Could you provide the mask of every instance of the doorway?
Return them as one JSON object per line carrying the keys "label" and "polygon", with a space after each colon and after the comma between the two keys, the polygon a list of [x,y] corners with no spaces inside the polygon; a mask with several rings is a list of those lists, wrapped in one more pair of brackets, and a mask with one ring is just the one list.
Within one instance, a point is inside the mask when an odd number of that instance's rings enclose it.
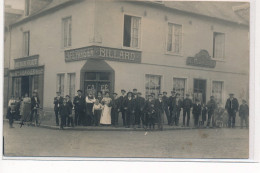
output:
{"label": "doorway", "polygon": [[194,89],[193,94],[194,92],[193,99],[194,99],[193,102],[195,102],[195,99],[199,99],[201,102],[202,103],[206,103],[206,80],[198,79],[194,79]]}
{"label": "doorway", "polygon": [[21,79],[21,96],[25,96],[25,94],[28,94],[29,97],[30,91],[30,80],[29,76],[23,76]]}

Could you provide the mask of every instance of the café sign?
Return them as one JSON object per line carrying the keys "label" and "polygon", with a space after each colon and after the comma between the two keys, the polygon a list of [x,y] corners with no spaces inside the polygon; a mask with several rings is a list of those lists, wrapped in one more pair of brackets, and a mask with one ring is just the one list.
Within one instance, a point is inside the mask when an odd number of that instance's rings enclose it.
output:
{"label": "caf\u00e9 sign", "polygon": [[19,69],[24,68],[34,67],[38,66],[38,63],[39,55],[36,55],[32,56],[26,57],[15,59],[15,69]]}
{"label": "caf\u00e9 sign", "polygon": [[216,64],[216,61],[211,59],[209,54],[207,50],[202,50],[193,57],[188,57],[186,61],[186,64],[192,66],[204,67],[209,68],[215,68]]}
{"label": "caf\u00e9 sign", "polygon": [[20,69],[10,70],[10,76],[13,77],[26,76],[39,75],[44,74],[44,66],[40,66],[31,68]]}
{"label": "caf\u00e9 sign", "polygon": [[91,47],[86,47],[77,49],[67,50],[65,52],[65,62],[69,62],[76,61],[85,60],[91,58],[95,59],[99,59],[115,61],[127,62],[134,63],[141,63],[141,52],[132,50],[120,49],[104,47],[96,46],[89,46]]}

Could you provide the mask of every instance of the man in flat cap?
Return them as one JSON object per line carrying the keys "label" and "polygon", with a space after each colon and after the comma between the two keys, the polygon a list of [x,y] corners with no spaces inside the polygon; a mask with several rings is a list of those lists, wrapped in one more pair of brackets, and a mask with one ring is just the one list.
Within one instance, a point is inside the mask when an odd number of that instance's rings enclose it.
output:
{"label": "man in flat cap", "polygon": [[172,121],[174,121],[173,116],[173,101],[174,101],[176,96],[176,92],[175,91],[171,91],[171,95],[168,99],[169,113],[168,125],[173,125],[174,122]]}
{"label": "man in flat cap", "polygon": [[126,112],[124,108],[124,104],[123,104],[126,98],[127,98],[126,93],[126,92],[123,88],[121,91],[121,95],[118,99],[119,104],[120,108],[120,111],[122,115],[123,122],[123,126],[126,126]]}
{"label": "man in flat cap", "polygon": [[229,97],[226,102],[225,108],[227,111],[229,116],[228,119],[228,126],[229,128],[233,128],[235,127],[235,123],[236,113],[238,111],[239,105],[238,101],[235,97],[234,99],[234,95],[235,94],[231,93],[230,92]]}
{"label": "man in flat cap", "polygon": [[189,126],[190,116],[190,112],[192,105],[192,101],[189,97],[189,94],[186,94],[186,97],[183,101],[183,126],[185,126],[185,119],[187,114],[187,121],[186,126]]}
{"label": "man in flat cap", "polygon": [[84,97],[82,95],[82,90],[78,90],[77,92],[77,96],[74,97],[74,101],[73,102],[75,110],[75,126],[82,125],[85,113],[85,103],[86,105]]}
{"label": "man in flat cap", "polygon": [[119,98],[117,96],[118,94],[117,93],[113,93],[113,96],[111,102],[111,124],[116,127],[118,126],[118,119],[120,108]]}
{"label": "man in flat cap", "polygon": [[164,103],[164,109],[167,119],[168,124],[170,124],[170,118],[169,115],[170,117],[169,108],[169,98],[167,96],[167,92],[165,91],[164,90],[162,98]]}
{"label": "man in flat cap", "polygon": [[217,104],[215,100],[214,96],[210,96],[210,99],[207,104],[208,116],[207,127],[209,127],[211,122],[212,122],[212,125],[214,128],[215,124],[215,119],[214,115],[215,111],[217,108]]}
{"label": "man in flat cap", "polygon": [[62,92],[58,91],[55,93],[57,94],[55,98],[54,96],[54,103],[53,101],[54,107],[54,109],[56,121],[56,126],[59,126],[59,116],[60,106],[63,102],[63,96],[62,98],[61,93]]}

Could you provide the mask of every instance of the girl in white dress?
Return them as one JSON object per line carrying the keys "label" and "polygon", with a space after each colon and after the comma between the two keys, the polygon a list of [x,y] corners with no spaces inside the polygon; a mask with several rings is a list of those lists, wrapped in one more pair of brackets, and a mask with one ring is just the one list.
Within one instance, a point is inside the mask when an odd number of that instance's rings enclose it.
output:
{"label": "girl in white dress", "polygon": [[100,124],[105,125],[111,125],[111,104],[110,106],[111,98],[109,96],[109,92],[106,92],[105,95],[105,97],[103,98],[101,103],[104,105],[101,116],[100,123]]}

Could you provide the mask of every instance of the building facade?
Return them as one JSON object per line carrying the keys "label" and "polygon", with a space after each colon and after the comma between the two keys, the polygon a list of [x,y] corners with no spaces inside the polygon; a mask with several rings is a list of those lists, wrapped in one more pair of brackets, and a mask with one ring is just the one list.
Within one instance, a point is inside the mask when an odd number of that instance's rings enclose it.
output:
{"label": "building facade", "polygon": [[[198,2],[151,2],[119,1],[75,0],[54,0],[46,2],[42,8],[32,14],[28,13],[19,21],[11,25],[11,36],[9,86],[9,95],[23,96],[26,92],[31,95],[33,90],[37,90],[44,108],[49,109],[53,107],[53,98],[58,90],[64,95],[75,96],[77,89],[82,89],[85,94],[90,91],[115,92],[119,93],[122,88],[127,91],[137,88],[145,96],[152,92],[157,93],[175,91],[180,93],[182,97],[187,93],[194,98],[198,98],[204,103],[208,101],[210,96],[214,95],[218,103],[223,105],[229,93],[233,92],[240,102],[244,99],[248,100],[249,96],[249,25],[247,20],[234,12],[233,7],[241,7],[242,3]],[[213,10],[214,14],[209,12]]]}

